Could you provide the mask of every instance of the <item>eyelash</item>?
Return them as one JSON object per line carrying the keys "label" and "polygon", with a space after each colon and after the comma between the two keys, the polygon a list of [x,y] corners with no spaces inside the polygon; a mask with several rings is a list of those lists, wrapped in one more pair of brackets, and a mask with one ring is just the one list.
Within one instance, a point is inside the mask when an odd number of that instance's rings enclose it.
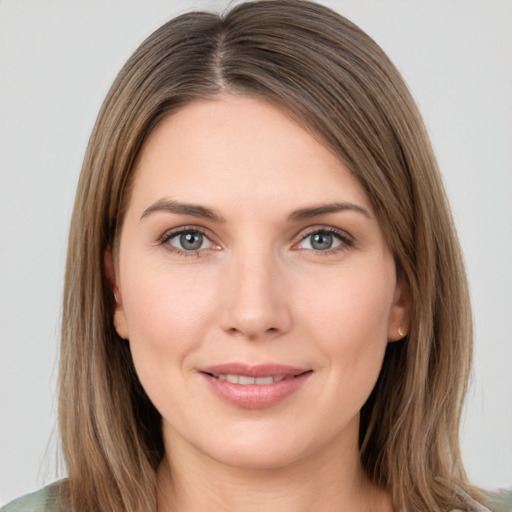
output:
{"label": "eyelash", "polygon": [[[293,247],[304,241],[313,235],[321,233],[332,235],[341,243],[338,246],[324,250],[304,249],[316,256],[326,256],[334,254],[354,246],[354,239],[344,231],[331,227],[316,227],[309,230],[301,236],[299,241],[294,243]],[[159,239],[158,243],[163,246],[168,251],[174,254],[187,257],[202,257],[205,249],[191,250],[183,250],[171,245],[168,241],[182,234],[189,233],[191,234],[198,233],[204,236],[210,243],[215,244],[204,230],[198,227],[184,226],[179,228],[168,231]]]}
{"label": "eyelash", "polygon": [[347,233],[341,230],[331,227],[314,227],[301,236],[300,240],[293,245],[295,246],[302,242],[313,235],[321,233],[332,235],[341,243],[336,247],[324,250],[304,249],[317,256],[329,256],[348,249],[354,246],[354,239]]}
{"label": "eyelash", "polygon": [[176,247],[170,245],[169,241],[174,238],[182,234],[189,233],[191,234],[198,233],[202,235],[213,244],[210,238],[205,231],[200,228],[196,227],[188,226],[183,226],[183,227],[168,231],[159,239],[159,245],[162,245],[168,252],[182,256],[189,257],[199,257],[203,256],[204,249],[192,250],[183,250]]}

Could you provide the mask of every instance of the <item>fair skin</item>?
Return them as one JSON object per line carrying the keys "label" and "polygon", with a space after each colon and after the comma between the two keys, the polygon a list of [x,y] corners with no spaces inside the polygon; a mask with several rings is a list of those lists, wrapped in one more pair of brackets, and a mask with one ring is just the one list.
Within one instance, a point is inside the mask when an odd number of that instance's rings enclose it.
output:
{"label": "fair skin", "polygon": [[360,465],[358,449],[359,413],[378,377],[387,343],[401,338],[397,328],[407,329],[408,303],[406,287],[396,278],[394,261],[364,190],[343,164],[305,130],[273,106],[252,98],[225,95],[208,101],[194,101],[160,123],[146,141],[137,162],[135,179],[121,232],[113,285],[117,301],[115,324],[119,335],[129,341],[139,379],[162,417],[166,456],[158,469],[158,511],[236,510],[253,511],[393,511],[389,495],[368,481]]}

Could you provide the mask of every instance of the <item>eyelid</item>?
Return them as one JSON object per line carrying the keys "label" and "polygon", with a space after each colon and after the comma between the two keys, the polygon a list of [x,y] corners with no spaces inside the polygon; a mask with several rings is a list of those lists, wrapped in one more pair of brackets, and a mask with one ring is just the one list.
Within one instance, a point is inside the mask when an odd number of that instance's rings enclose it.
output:
{"label": "eyelid", "polygon": [[[197,225],[184,225],[166,230],[157,240],[158,245],[162,245],[165,249],[171,253],[187,256],[200,256],[204,251],[219,250],[223,247],[215,239],[209,230]],[[331,226],[319,225],[309,227],[296,236],[292,246],[293,250],[307,251],[319,255],[327,255],[343,251],[355,245],[355,241],[354,237],[344,230]],[[213,248],[193,250],[183,250],[166,243],[172,238],[187,232],[195,232],[200,233],[207,238],[214,247]],[[333,248],[324,250],[304,249],[300,249],[295,246],[310,236],[320,232],[332,234],[340,240],[341,244]]]}
{"label": "eyelid", "polygon": [[[344,230],[332,226],[319,225],[310,227],[303,231],[298,235],[299,239],[293,243],[292,249],[308,251],[320,255],[326,255],[346,250],[346,249],[354,246],[355,242],[354,237]],[[342,243],[337,247],[325,250],[303,249],[296,248],[296,246],[310,236],[320,232],[328,233],[337,237]]]}
{"label": "eyelid", "polygon": [[[187,256],[198,256],[206,250],[219,250],[221,247],[219,243],[215,241],[210,231],[200,226],[192,225],[185,225],[166,230],[157,240],[158,245],[162,245],[165,249],[171,253]],[[183,233],[188,233],[191,232],[195,232],[200,233],[207,238],[214,247],[208,249],[188,250],[188,251],[180,249],[167,243],[171,239]]]}

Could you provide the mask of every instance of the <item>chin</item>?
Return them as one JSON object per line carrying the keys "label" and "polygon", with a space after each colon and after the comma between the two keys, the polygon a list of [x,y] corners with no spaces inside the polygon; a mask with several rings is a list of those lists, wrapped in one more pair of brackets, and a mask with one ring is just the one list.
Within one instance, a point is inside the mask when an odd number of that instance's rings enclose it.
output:
{"label": "chin", "polygon": [[223,450],[219,452],[212,453],[209,455],[219,463],[238,469],[259,471],[266,470],[276,470],[292,466],[307,457],[307,453],[298,452],[296,447],[283,447],[255,445],[250,447],[237,445],[228,451]]}
{"label": "chin", "polygon": [[253,424],[251,429],[240,427],[237,432],[232,431],[208,444],[203,443],[202,450],[209,458],[221,464],[235,468],[249,470],[278,470],[301,464],[316,458],[322,458],[323,454],[332,454],[333,450],[345,453],[346,447],[344,436],[338,436],[338,432],[328,431],[322,433],[317,431],[314,437],[310,428],[298,429],[296,424],[294,428],[281,428],[269,428],[265,426],[258,428]]}

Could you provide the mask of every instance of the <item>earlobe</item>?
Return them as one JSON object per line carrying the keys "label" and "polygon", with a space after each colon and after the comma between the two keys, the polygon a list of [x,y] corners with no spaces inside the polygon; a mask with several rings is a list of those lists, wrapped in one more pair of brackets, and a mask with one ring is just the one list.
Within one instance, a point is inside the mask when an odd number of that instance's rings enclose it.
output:
{"label": "earlobe", "polygon": [[116,305],[116,310],[115,308],[113,322],[117,333],[122,339],[127,340],[128,338],[128,333],[126,324],[126,320],[123,307]]}
{"label": "earlobe", "polygon": [[409,331],[410,325],[411,299],[410,289],[408,284],[405,280],[401,279],[397,281],[394,300],[388,324],[388,341],[392,342],[400,340],[406,337]]}
{"label": "earlobe", "polygon": [[109,248],[105,253],[104,258],[105,269],[107,278],[114,296],[115,303],[115,307],[113,319],[114,326],[119,336],[123,339],[128,339],[128,333],[125,314],[122,300],[122,296],[118,286],[114,268],[112,252]]}

